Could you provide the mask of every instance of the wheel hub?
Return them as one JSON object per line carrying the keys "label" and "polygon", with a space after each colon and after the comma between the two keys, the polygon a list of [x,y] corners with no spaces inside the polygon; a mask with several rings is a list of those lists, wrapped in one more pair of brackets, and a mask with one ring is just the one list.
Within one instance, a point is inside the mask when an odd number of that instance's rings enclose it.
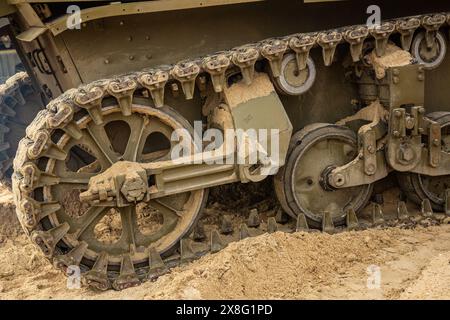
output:
{"label": "wheel hub", "polygon": [[80,201],[88,203],[93,206],[115,206],[122,207],[137,203],[142,201],[147,202],[149,199],[147,176],[145,169],[137,162],[125,161],[120,161],[115,163],[102,173],[90,178],[88,188],[88,190],[80,194]]}

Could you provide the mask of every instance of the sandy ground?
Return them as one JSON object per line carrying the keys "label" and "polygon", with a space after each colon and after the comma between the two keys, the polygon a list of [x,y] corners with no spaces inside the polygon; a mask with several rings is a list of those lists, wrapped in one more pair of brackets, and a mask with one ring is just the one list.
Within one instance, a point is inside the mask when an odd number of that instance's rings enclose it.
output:
{"label": "sandy ground", "polygon": [[450,299],[450,225],[412,230],[389,229],[344,233],[331,236],[319,233],[267,234],[231,244],[221,252],[207,256],[189,265],[175,269],[155,282],[148,282],[138,287],[119,292],[111,291],[98,293],[85,288],[68,290],[66,279],[59,271],[54,270],[22,233],[16,220],[10,194],[3,192],[0,196],[1,207],[0,250],[0,299]]}

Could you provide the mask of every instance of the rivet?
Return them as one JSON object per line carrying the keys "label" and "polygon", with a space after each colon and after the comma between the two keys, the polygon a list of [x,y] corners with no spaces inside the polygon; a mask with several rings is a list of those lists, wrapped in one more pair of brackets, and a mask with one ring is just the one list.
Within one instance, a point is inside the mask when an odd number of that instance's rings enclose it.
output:
{"label": "rivet", "polygon": [[111,62],[107,59],[105,59],[104,62],[105,64],[109,64]]}
{"label": "rivet", "polygon": [[129,60],[134,60],[134,56],[132,55],[130,55],[129,58]]}

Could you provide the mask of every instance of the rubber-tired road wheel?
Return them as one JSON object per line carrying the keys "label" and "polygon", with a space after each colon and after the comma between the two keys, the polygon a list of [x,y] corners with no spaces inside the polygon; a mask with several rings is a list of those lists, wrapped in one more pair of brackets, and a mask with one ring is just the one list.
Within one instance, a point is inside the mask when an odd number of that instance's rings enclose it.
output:
{"label": "rubber-tired road wheel", "polygon": [[[450,188],[450,175],[432,177],[415,173],[397,173],[398,182],[400,187],[406,196],[414,203],[420,205],[424,199],[429,199],[434,210],[442,212],[445,206],[445,193],[446,189]],[[445,152],[450,152],[450,112],[435,112],[427,115],[428,118],[440,124],[442,132],[442,147]]]}
{"label": "rubber-tired road wheel", "polygon": [[314,227],[320,227],[322,221],[323,213],[329,211],[336,226],[344,224],[347,209],[352,208],[357,212],[365,206],[371,194],[372,185],[366,185],[336,190],[327,187],[324,178],[331,168],[343,165],[353,160],[358,153],[356,136],[354,132],[345,127],[329,124],[313,124],[296,133],[292,138],[290,150],[286,164],[274,179],[276,192],[282,206],[287,213],[295,217],[300,212],[304,213],[310,225]]}

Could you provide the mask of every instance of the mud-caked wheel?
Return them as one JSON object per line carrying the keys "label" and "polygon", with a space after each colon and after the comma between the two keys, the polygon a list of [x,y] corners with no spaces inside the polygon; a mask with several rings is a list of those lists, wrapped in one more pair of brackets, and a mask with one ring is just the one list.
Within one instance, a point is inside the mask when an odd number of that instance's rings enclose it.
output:
{"label": "mud-caked wheel", "polygon": [[[398,173],[397,176],[399,185],[406,197],[419,206],[424,199],[429,199],[434,210],[442,212],[445,206],[445,195],[446,189],[450,188],[450,175],[432,177],[415,173]],[[428,118],[439,123],[441,127],[442,142],[442,147],[445,152],[450,152],[450,112],[435,112],[427,115]]]}
{"label": "mud-caked wheel", "polygon": [[73,265],[78,265],[88,284],[99,289],[108,289],[111,285],[116,289],[122,289],[139,284],[142,280],[147,278],[150,265],[156,266],[159,271],[165,268],[163,260],[170,256],[179,248],[180,241],[191,232],[206,201],[207,190],[202,189],[139,202],[118,207],[115,203],[99,205],[80,201],[80,193],[88,189],[88,183],[91,178],[103,172],[119,161],[142,162],[169,161],[174,144],[171,140],[172,131],[179,129],[193,130],[189,123],[175,111],[167,106],[155,109],[145,97],[133,97],[130,109],[124,101],[104,94],[101,106],[96,104],[96,110],[81,108],[72,103],[70,99],[80,103],[89,100],[95,90],[86,89],[86,94],[82,93],[68,99],[68,94],[52,103],[40,113],[27,129],[27,137],[20,142],[14,165],[13,186],[18,217],[25,231],[57,268],[67,271]]}
{"label": "mud-caked wheel", "polygon": [[354,132],[347,128],[330,124],[313,124],[296,133],[291,140],[290,151],[285,165],[275,178],[274,182],[278,199],[286,212],[295,218],[300,213],[304,213],[310,226],[317,227],[321,226],[324,212],[330,212],[335,226],[344,224],[347,210],[352,208],[357,212],[366,204],[371,194],[372,186],[366,185],[336,190],[327,185],[326,178],[328,173],[334,168],[348,163],[354,159],[358,153],[356,137]]}

